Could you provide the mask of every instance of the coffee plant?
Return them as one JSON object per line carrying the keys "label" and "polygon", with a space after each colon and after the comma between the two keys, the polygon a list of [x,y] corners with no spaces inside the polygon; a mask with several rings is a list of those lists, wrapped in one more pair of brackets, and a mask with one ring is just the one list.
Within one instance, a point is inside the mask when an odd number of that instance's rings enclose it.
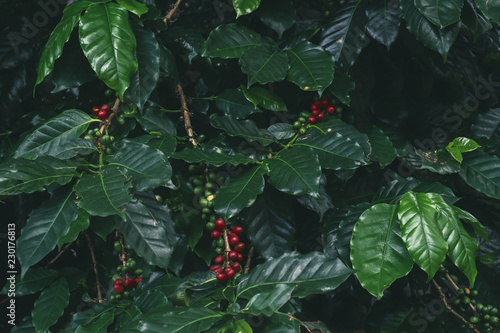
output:
{"label": "coffee plant", "polygon": [[245,332],[499,332],[500,280],[500,101],[500,1],[488,0],[231,0],[18,0],[2,3],[0,46],[0,206],[2,217],[2,262],[5,285],[1,291],[2,332]]}

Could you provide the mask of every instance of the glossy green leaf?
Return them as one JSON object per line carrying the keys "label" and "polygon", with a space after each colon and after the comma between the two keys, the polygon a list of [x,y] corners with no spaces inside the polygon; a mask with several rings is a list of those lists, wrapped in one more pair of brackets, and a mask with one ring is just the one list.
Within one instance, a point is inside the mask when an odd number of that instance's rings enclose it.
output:
{"label": "glossy green leaf", "polygon": [[402,237],[412,258],[428,275],[428,282],[432,279],[444,260],[448,251],[448,245],[445,241],[436,221],[438,211],[434,202],[424,193],[407,192],[400,201],[400,207],[398,213],[399,219],[401,223]]}
{"label": "glossy green leaf", "polygon": [[285,140],[293,137],[296,133],[291,124],[287,123],[277,123],[268,127],[267,131],[273,134],[274,137],[279,140]]}
{"label": "glossy green leaf", "polygon": [[288,80],[298,85],[302,90],[309,91],[318,91],[321,93],[331,84],[334,77],[334,60],[323,48],[308,41],[304,41],[294,46],[287,51],[290,65],[290,68],[288,72]]}
{"label": "glossy green leaf", "polygon": [[167,75],[172,78],[177,82],[178,80],[178,71],[173,53],[162,45],[160,45],[160,66],[165,72],[166,70]]}
{"label": "glossy green leaf", "polygon": [[446,146],[446,150],[452,155],[454,159],[461,163],[463,159],[462,153],[471,151],[475,150],[481,146],[471,139],[464,137],[457,137],[451,142]]}
{"label": "glossy green leaf", "polygon": [[22,157],[30,159],[34,159],[40,156],[48,155],[49,156],[56,156],[59,152],[60,147],[66,145],[69,140],[75,139],[82,135],[87,129],[90,123],[94,121],[89,115],[79,110],[71,109],[64,112],[48,121],[39,127],[22,142],[16,151],[15,156],[17,158]]}
{"label": "glossy green leaf", "polygon": [[147,291],[134,299],[134,304],[140,308],[143,313],[153,311],[157,309],[160,310],[166,307],[168,303],[168,299],[162,291],[156,290],[147,290]]}
{"label": "glossy green leaf", "polygon": [[446,203],[441,196],[433,193],[427,193],[427,195],[435,204],[439,212],[436,220],[438,227],[441,231],[443,237],[446,241],[448,245],[448,255],[453,262],[468,278],[471,286],[473,287],[477,273],[476,262],[476,251],[478,246],[467,232],[461,223],[455,209]]}
{"label": "glossy green leaf", "polygon": [[226,116],[231,116],[237,119],[244,119],[252,114],[262,112],[248,100],[240,89],[227,89],[219,95],[216,99],[216,104],[218,109],[222,111]]}
{"label": "glossy green leaf", "polygon": [[261,0],[232,0],[234,9],[235,9],[237,14],[236,18],[240,17],[240,16],[249,14],[256,10],[259,7]]}
{"label": "glossy green leaf", "polygon": [[460,19],[461,10],[464,2],[463,0],[451,0],[447,1],[429,0],[415,0],[415,5],[422,14],[431,22],[435,25],[442,29],[456,22]]}
{"label": "glossy green leaf", "polygon": [[154,109],[146,109],[141,115],[136,118],[146,132],[159,132],[165,135],[175,135],[177,134],[175,125],[165,114]]}
{"label": "glossy green leaf", "polygon": [[75,189],[79,199],[78,206],[88,211],[91,215],[102,216],[118,215],[125,219],[125,215],[122,206],[133,198],[129,191],[132,186],[128,177],[124,174],[122,170],[114,166],[105,166],[96,174],[85,174],[76,185]]}
{"label": "glossy green leaf", "polygon": [[61,20],[52,32],[41,56],[37,71],[38,75],[33,89],[35,89],[38,84],[42,82],[45,77],[53,70],[55,61],[60,57],[63,51],[64,44],[68,41],[75,26],[80,20],[80,16],[82,12],[94,3],[90,1],[79,1],[72,4],[65,8]]}
{"label": "glossy green leaf", "polygon": [[[22,279],[21,279],[20,275],[16,275],[15,292],[16,297],[35,294],[46,287],[54,281],[58,274],[57,272],[53,270],[48,268],[39,267],[37,268],[30,268],[26,273]],[[7,282],[1,291],[0,294],[5,295],[9,294],[10,283],[8,279]]]}
{"label": "glossy green leaf", "polygon": [[392,162],[396,157],[397,152],[393,144],[389,138],[384,133],[381,129],[373,125],[372,125],[362,130],[367,134],[369,138],[372,151],[368,156],[369,159],[378,162],[382,168],[392,163]]}
{"label": "glossy green leaf", "polygon": [[280,153],[265,161],[269,168],[269,182],[275,187],[286,194],[297,195],[310,194],[314,196],[318,196],[320,176],[321,176],[321,169],[317,155],[308,147],[300,146],[282,150]]}
{"label": "glossy green leaf", "polygon": [[219,129],[223,129],[228,135],[233,136],[237,136],[245,138],[249,142],[256,141],[263,145],[268,145],[275,142],[273,135],[262,129],[258,128],[254,121],[248,120],[240,121],[233,117],[229,116],[218,116],[215,114],[210,117],[210,122],[212,126]]}
{"label": "glossy green leaf", "polygon": [[[167,268],[174,249],[167,236],[167,230],[165,226],[165,222],[160,219],[162,217],[154,213],[140,201],[133,201],[125,204],[125,211],[126,219],[118,222],[117,229],[122,232],[129,246],[150,265],[157,265],[163,268]],[[168,223],[172,221],[165,221]]]}
{"label": "glossy green leaf", "polygon": [[147,13],[148,11],[148,7],[143,3],[139,2],[135,0],[117,0],[117,3],[122,7],[135,14],[139,17],[143,14]]}
{"label": "glossy green leaf", "polygon": [[463,210],[460,208],[455,206],[451,206],[455,212],[456,216],[460,219],[472,225],[475,234],[479,236],[488,242],[488,236],[484,226],[481,224],[479,220],[467,211]]}
{"label": "glossy green leaf", "polygon": [[485,138],[490,139],[496,131],[500,124],[500,108],[492,108],[486,112],[477,114],[476,118],[474,122],[471,127],[471,130],[474,136],[478,138],[484,137]]}
{"label": "glossy green leaf", "polygon": [[476,5],[486,17],[497,23],[500,23],[500,3],[496,1],[482,0],[474,0],[474,1]]}
{"label": "glossy green leaf", "polygon": [[402,12],[398,2],[383,0],[382,3],[378,2],[373,2],[368,5],[366,12],[368,21],[367,28],[368,33],[377,41],[389,48],[396,39],[399,33],[399,29],[402,19]]}
{"label": "glossy green leaf", "polygon": [[287,111],[286,106],[282,98],[267,89],[259,87],[253,87],[248,89],[244,88],[243,92],[246,98],[255,105],[258,105],[268,110],[273,111]]}
{"label": "glossy green leaf", "polygon": [[355,83],[348,74],[343,71],[338,70],[335,74],[332,84],[328,87],[328,91],[333,94],[337,98],[338,98],[340,102],[349,106],[350,106],[351,97],[350,93],[355,87]]}
{"label": "glossy green leaf", "polygon": [[364,45],[365,37],[365,30],[367,23],[367,19],[365,11],[365,2],[353,0],[348,0],[334,12],[326,26],[322,29],[320,45],[334,58],[335,62],[339,63],[341,67],[348,68],[354,63],[361,50]]}
{"label": "glossy green leaf", "polygon": [[109,160],[109,165],[125,168],[127,174],[131,176],[136,189],[139,191],[145,191],[154,189],[160,186],[165,185],[171,181],[172,170],[167,158],[161,151],[151,148],[147,145],[134,142],[130,140],[121,140],[119,144],[116,146],[117,150],[115,154],[113,154]]}
{"label": "glossy green leaf", "polygon": [[87,211],[79,209],[77,218],[70,225],[68,232],[63,236],[58,239],[57,244],[59,251],[65,243],[69,243],[75,241],[80,233],[82,231],[87,230],[90,225],[89,215]]}
{"label": "glossy green leaf", "polygon": [[256,13],[259,18],[264,24],[272,29],[277,32],[279,38],[281,39],[284,32],[293,26],[296,21],[296,10],[291,0],[275,0],[271,1],[264,1],[261,5],[258,12]]}
{"label": "glossy green leaf", "polygon": [[438,52],[446,59],[449,50],[453,44],[459,32],[459,21],[442,29],[432,23],[423,15],[420,12],[414,4],[414,0],[401,0],[401,4],[403,12],[403,16],[407,24],[408,30],[421,42],[426,46],[431,49]]}
{"label": "glossy green leaf", "polygon": [[97,151],[96,145],[91,141],[82,138],[73,139],[68,141],[60,146],[58,148],[54,156],[55,157],[62,160],[71,158],[80,155],[84,156],[93,153]]}
{"label": "glossy green leaf", "polygon": [[194,163],[205,162],[214,166],[219,167],[228,163],[235,166],[241,164],[248,165],[246,164],[255,163],[255,161],[241,154],[229,155],[222,152],[212,151],[208,152],[198,148],[186,148],[179,152],[175,152],[172,157],[177,159],[181,159],[189,163]]}
{"label": "glossy green leaf", "polygon": [[413,261],[401,237],[401,233],[400,224],[397,218],[397,205],[378,204],[373,206],[362,214],[356,224],[352,233],[350,258],[357,277],[359,281],[364,288],[378,299],[381,299],[385,290],[397,279],[408,274],[413,266]]}
{"label": "glossy green leaf", "polygon": [[465,26],[467,26],[472,32],[474,36],[474,42],[476,42],[477,38],[484,33],[489,30],[493,27],[489,20],[486,18],[484,16],[481,12],[474,4],[473,0],[466,0],[466,6],[462,9],[461,20]]}
{"label": "glossy green leaf", "polygon": [[50,327],[55,324],[62,315],[69,303],[70,293],[68,283],[65,278],[60,278],[53,283],[43,291],[35,302],[32,313],[33,323],[36,329],[41,332],[45,332]]}
{"label": "glossy green leaf", "polygon": [[159,78],[160,56],[160,50],[159,45],[152,30],[135,29],[135,33],[137,44],[136,57],[138,65],[137,71],[133,75],[130,81],[130,85],[124,95],[141,110],[155,88]]}
{"label": "glossy green leaf", "polygon": [[57,159],[49,156],[43,156],[34,161],[21,158],[13,160],[9,162],[0,165],[0,195],[13,195],[21,193],[30,193],[38,191],[45,191],[47,186],[53,183],[57,183],[63,185],[71,181],[73,177],[79,176],[76,172],[77,165],[74,163]]}
{"label": "glossy green leaf", "polygon": [[239,60],[242,72],[248,75],[248,87],[255,83],[265,84],[269,82],[280,82],[284,80],[290,67],[287,52],[265,46],[261,46],[247,50]]}
{"label": "glossy green leaf", "polygon": [[460,172],[461,178],[470,186],[476,190],[485,194],[490,197],[497,199],[500,199],[500,175],[498,171],[500,168],[500,158],[489,155],[481,151],[474,151],[466,155],[462,163],[462,168]]}
{"label": "glossy green leaf", "polygon": [[[351,140],[350,136],[353,129],[348,127],[341,127],[337,130],[333,130],[327,126],[331,124],[325,124],[321,127],[315,126],[309,129],[305,135],[299,137],[294,144],[296,146],[304,146],[312,148],[314,152],[318,155],[320,164],[324,169],[345,170],[354,169],[361,165],[367,164],[365,157],[365,153],[362,147],[358,142]],[[367,141],[361,144],[367,143]]]}
{"label": "glossy green leaf", "polygon": [[192,332],[192,333],[205,331],[222,318],[222,314],[219,313],[207,308],[190,307],[190,308],[179,309],[174,312],[151,313],[143,316],[138,328],[141,332],[162,333],[177,333]]}
{"label": "glossy green leaf", "polygon": [[116,91],[122,101],[125,90],[129,87],[131,76],[137,71],[138,65],[134,57],[136,46],[136,39],[134,35],[129,22],[128,11],[117,4],[111,3],[106,3],[93,6],[88,9],[82,17],[79,28],[80,43],[83,51],[97,75],[108,87]]}
{"label": "glossy green leaf", "polygon": [[101,314],[96,318],[91,321],[81,325],[76,328],[75,333],[104,333],[108,332],[107,327],[113,323],[114,319],[114,315],[109,312],[105,312]]}
{"label": "glossy green leaf", "polygon": [[237,24],[232,23],[230,24],[221,25],[212,31],[207,39],[203,55],[205,57],[217,57],[226,59],[229,58],[240,58],[246,50],[260,46],[263,44],[261,36],[257,33]]}
{"label": "glossy green leaf", "polygon": [[17,241],[17,256],[22,268],[22,274],[23,276],[30,267],[37,263],[53,250],[58,240],[68,232],[71,223],[77,219],[78,213],[78,209],[74,201],[75,197],[73,191],[59,191],[52,196],[50,200],[40,207],[32,211],[26,225],[21,231],[21,235]]}
{"label": "glossy green leaf", "polygon": [[285,197],[279,192],[268,186],[262,194],[258,196],[254,204],[250,207],[241,213],[244,218],[245,224],[245,232],[252,243],[256,251],[264,258],[276,257],[292,250],[295,236],[295,224],[293,214],[288,207],[292,204],[289,198]]}
{"label": "glossy green leaf", "polygon": [[259,293],[253,296],[248,302],[245,306],[244,313],[248,313],[256,316],[260,315],[264,315],[269,317],[276,311],[282,307],[291,297],[294,287],[293,285],[285,284],[278,284],[271,290],[269,292]]}
{"label": "glossy green leaf", "polygon": [[271,292],[279,285],[285,284],[294,286],[292,296],[301,298],[311,294],[321,294],[335,289],[351,275],[353,271],[342,263],[339,259],[332,259],[319,252],[311,252],[302,256],[296,252],[290,252],[281,256],[268,259],[265,263],[255,266],[249,275],[244,277],[238,285],[238,297],[249,299],[258,293]]}
{"label": "glossy green leaf", "polygon": [[266,165],[262,164],[261,165],[253,167],[239,175],[232,177],[228,184],[220,188],[214,202],[215,211],[225,220],[230,218],[240,212],[243,208],[251,206],[254,202],[258,194],[262,193],[265,182],[263,176],[269,172],[269,169]]}
{"label": "glossy green leaf", "polygon": [[323,173],[320,178],[319,189],[319,196],[306,195],[300,196],[302,197],[297,198],[298,202],[307,208],[317,213],[319,217],[320,222],[323,222],[324,215],[329,209],[333,208],[333,201],[329,195],[326,191],[326,186],[327,178]]}

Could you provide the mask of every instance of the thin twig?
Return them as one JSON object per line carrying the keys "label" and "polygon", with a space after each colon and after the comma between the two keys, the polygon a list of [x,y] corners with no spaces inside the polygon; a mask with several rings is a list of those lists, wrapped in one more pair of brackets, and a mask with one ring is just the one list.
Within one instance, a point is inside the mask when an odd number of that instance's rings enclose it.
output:
{"label": "thin twig", "polygon": [[103,302],[101,291],[101,287],[98,273],[97,264],[96,260],[92,243],[90,237],[86,231],[84,233],[86,237],[90,251],[93,263],[93,267],[95,275],[96,281],[97,291],[98,297],[97,299],[99,303]]}
{"label": "thin twig", "polygon": [[442,290],[441,286],[433,279],[432,280],[432,281],[440,296],[440,298],[444,305],[447,310],[449,311],[465,324],[476,333],[481,333],[475,327],[472,323],[470,323],[454,310],[448,303],[445,295]]}
{"label": "thin twig", "polygon": [[249,251],[247,261],[244,270],[244,274],[248,274],[250,270],[250,267],[253,254],[254,250],[253,246],[252,246]]}
{"label": "thin twig", "polygon": [[[126,255],[124,241],[123,235],[120,232],[119,235],[119,241],[121,245],[122,250],[120,254],[119,253],[119,257],[122,263],[123,268],[127,267],[126,266]],[[126,273],[126,278],[128,275],[128,273]],[[125,271],[125,269],[121,270],[124,271]]]}
{"label": "thin twig", "polygon": [[165,16],[163,20],[165,24],[169,24],[167,23],[170,22],[172,18],[177,12],[181,3],[184,0],[177,0],[175,4],[173,5],[169,11]]}
{"label": "thin twig", "polygon": [[[447,281],[450,282],[454,289],[458,292],[460,289],[456,283],[453,280],[449,274],[447,270],[446,273],[444,275]],[[474,313],[479,317],[481,316],[474,305],[471,303],[469,303],[469,306]],[[440,266],[444,268],[444,266],[442,265]]]}
{"label": "thin twig", "polygon": [[63,253],[65,253],[74,242],[74,241],[65,245],[57,255],[44,267],[47,268],[48,268],[55,263]]}
{"label": "thin twig", "polygon": [[188,110],[187,105],[186,99],[181,83],[178,83],[176,89],[178,95],[181,103],[181,115],[183,119],[186,131],[187,132],[189,137],[189,141],[195,146],[199,146],[199,144],[194,136],[194,132],[192,127],[191,125],[189,108]]}

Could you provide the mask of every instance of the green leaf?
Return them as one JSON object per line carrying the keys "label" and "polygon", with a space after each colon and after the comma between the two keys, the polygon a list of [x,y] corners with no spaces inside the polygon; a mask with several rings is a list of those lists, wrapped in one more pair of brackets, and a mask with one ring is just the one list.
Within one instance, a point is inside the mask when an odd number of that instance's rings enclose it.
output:
{"label": "green leaf", "polygon": [[146,292],[141,294],[134,299],[134,304],[140,308],[143,313],[144,313],[156,310],[160,310],[167,307],[168,302],[167,298],[163,292],[158,290],[147,290]]}
{"label": "green leaf", "polygon": [[474,1],[477,6],[486,17],[492,20],[497,23],[500,23],[500,3],[496,1],[482,0],[474,0]]}
{"label": "green leaf", "polygon": [[216,99],[216,104],[218,109],[222,111],[226,116],[231,116],[237,119],[243,119],[254,113],[260,113],[261,111],[248,100],[240,89],[227,89],[219,95]]}
{"label": "green leaf", "polygon": [[479,10],[473,3],[472,0],[467,0],[467,6],[462,10],[461,19],[462,23],[469,28],[472,32],[474,36],[474,42],[476,42],[477,38],[484,33],[489,30],[493,27],[488,19],[484,17],[482,13]]}
{"label": "green leaf", "polygon": [[459,30],[459,21],[443,29],[441,29],[433,24],[424,16],[423,16],[415,5],[413,0],[402,0],[400,1],[403,11],[403,16],[407,24],[408,30],[420,41],[426,46],[431,49],[438,52],[442,55],[444,60],[446,60],[448,52],[457,37]]}
{"label": "green leaf", "polygon": [[265,46],[259,46],[245,51],[239,62],[242,67],[242,72],[248,75],[248,87],[255,83],[265,84],[269,82],[280,82],[284,80],[290,67],[288,60],[287,52],[275,49]]}
{"label": "green leaf", "polygon": [[57,183],[63,185],[71,181],[73,177],[78,176],[76,172],[77,165],[68,161],[63,161],[49,156],[39,157],[36,161],[20,158],[0,165],[0,195],[4,195],[8,196],[23,193],[31,193],[37,191],[45,191],[47,186],[53,183]]}
{"label": "green leaf", "polygon": [[446,241],[448,245],[448,255],[455,265],[468,277],[471,286],[473,286],[477,273],[476,262],[476,251],[478,246],[467,232],[461,223],[456,213],[455,209],[446,203],[440,195],[432,193],[427,193],[427,195],[435,204],[439,212],[436,220],[438,227],[441,231],[443,237]]}
{"label": "green leaf", "polygon": [[228,135],[233,136],[237,136],[245,138],[249,142],[256,141],[263,145],[268,145],[275,142],[273,135],[265,130],[258,128],[254,121],[248,120],[240,121],[233,117],[229,116],[218,116],[215,114],[210,117],[210,122],[212,126],[219,129],[223,129]]}
{"label": "green leaf", "polygon": [[476,190],[485,194],[490,197],[497,199],[500,199],[500,175],[498,171],[500,168],[500,158],[495,156],[491,156],[481,151],[477,151],[467,154],[462,163],[462,167],[460,173],[461,178],[470,186]]}
{"label": "green leaf", "polygon": [[477,218],[476,218],[471,214],[470,213],[455,206],[451,206],[455,212],[456,216],[460,219],[472,225],[475,234],[479,236],[488,242],[488,236],[486,231],[484,227]]}
{"label": "green leaf", "polygon": [[302,90],[309,91],[319,91],[321,93],[331,84],[334,77],[334,60],[323,48],[308,41],[304,41],[288,49],[290,68],[288,72],[288,80],[298,85]]}
{"label": "green leaf", "polygon": [[46,255],[53,250],[59,239],[65,235],[68,231],[71,223],[77,219],[78,213],[78,209],[74,201],[74,195],[73,191],[57,191],[44,205],[32,211],[26,225],[21,231],[21,235],[17,241],[17,256],[22,268],[22,277],[28,269],[28,268],[39,262]]}
{"label": "green leaf", "polygon": [[108,87],[116,91],[122,101],[125,90],[130,86],[130,77],[137,71],[138,65],[134,57],[136,46],[136,39],[130,26],[128,14],[127,10],[114,3],[107,3],[93,6],[88,9],[81,19],[79,30],[80,43],[83,51],[97,75]]}
{"label": "green leaf", "polygon": [[291,297],[294,287],[293,285],[283,284],[277,284],[274,289],[269,292],[259,293],[253,296],[248,302],[245,306],[244,313],[248,313],[256,316],[263,315],[268,317],[272,316],[274,312],[281,308]]}
{"label": "green leaf", "polygon": [[341,67],[348,68],[354,63],[361,50],[364,45],[365,37],[365,30],[367,23],[367,19],[365,11],[365,2],[353,0],[348,0],[334,12],[330,21],[322,30],[320,44],[327,52],[333,56],[335,62],[339,63]]}
{"label": "green leaf", "polygon": [[79,1],[66,7],[63,12],[61,20],[52,32],[41,56],[37,71],[38,75],[33,89],[33,94],[37,85],[42,82],[45,77],[53,70],[55,61],[62,55],[64,44],[68,41],[75,26],[80,20],[80,13],[95,3],[88,1]]}
{"label": "green leaf", "polygon": [[311,194],[315,197],[319,195],[319,184],[321,173],[321,169],[317,155],[313,152],[311,148],[298,146],[283,150],[278,154],[265,161],[269,168],[269,183],[281,191],[288,194],[295,195]]}
{"label": "green leaf", "polygon": [[78,155],[87,155],[97,151],[96,145],[91,141],[81,138],[76,138],[78,139],[73,139],[66,142],[66,144],[62,144],[58,149],[54,157],[64,160],[65,159],[69,159]]}
{"label": "green leaf", "polygon": [[60,148],[66,145],[68,141],[75,139],[82,135],[87,129],[90,123],[95,121],[87,114],[78,110],[73,109],[62,112],[63,113],[51,119],[39,127],[35,131],[25,138],[16,151],[14,158],[23,157],[29,159],[35,159],[39,156],[57,156],[60,152]]}
{"label": "green leaf", "polygon": [[139,17],[143,14],[147,13],[148,12],[148,8],[146,5],[135,0],[117,0],[117,3],[122,7],[135,14]]}
{"label": "green leaf", "polygon": [[236,18],[240,17],[240,16],[249,14],[256,10],[259,7],[261,0],[232,0],[234,9],[235,9],[237,14]]}
{"label": "green leaf", "polygon": [[204,57],[217,57],[225,59],[230,58],[240,58],[246,50],[263,45],[262,37],[257,33],[237,24],[232,23],[230,24],[221,25],[211,32],[206,42],[203,54]]}
{"label": "green leaf", "polygon": [[[457,159],[452,156],[449,151],[441,149],[437,151],[429,151],[427,152],[417,151],[417,154],[421,157],[422,161],[421,169],[426,169],[436,173],[444,175],[445,174],[455,173],[459,172],[461,168],[460,163]],[[456,153],[461,156],[460,152]]]}
{"label": "green leaf", "polygon": [[259,12],[258,10],[257,15],[264,24],[272,29],[277,32],[279,38],[281,39],[284,32],[293,26],[296,21],[296,9],[291,0],[275,0],[271,1],[264,1],[260,7]]}
{"label": "green leaf", "polygon": [[108,332],[107,327],[113,323],[114,319],[114,315],[109,312],[104,312],[98,316],[93,318],[93,320],[80,325],[76,328],[75,333],[104,333]]}
{"label": "green leaf", "polygon": [[131,176],[136,189],[139,191],[144,191],[151,190],[169,183],[172,175],[172,170],[169,161],[162,152],[156,149],[151,148],[147,145],[138,143],[128,140],[121,140],[117,146],[117,152],[109,158],[109,165],[121,167],[126,169],[127,174]]}
{"label": "green leaf", "polygon": [[68,284],[65,278],[60,278],[53,283],[41,293],[37,300],[35,301],[32,313],[33,323],[37,331],[43,332],[56,323],[61,316],[62,316],[65,309],[69,303],[70,293]]}
{"label": "green leaf", "polygon": [[175,333],[192,332],[192,333],[205,331],[222,318],[222,314],[219,313],[207,308],[201,308],[191,307],[189,308],[177,308],[177,311],[164,313],[166,312],[157,313],[153,312],[145,315],[141,318],[141,322],[138,329],[142,332],[161,333]]}
{"label": "green leaf", "polygon": [[[160,219],[163,216],[159,216],[141,202],[137,200],[128,203],[124,206],[125,210],[126,219],[118,222],[117,229],[122,232],[129,246],[150,265],[157,265],[163,268],[167,268],[174,249],[167,236],[167,230],[165,226],[165,222]],[[172,219],[169,215],[167,218]]]}
{"label": "green leaf", "polygon": [[90,225],[90,221],[88,212],[84,210],[80,209],[78,211],[78,215],[75,221],[72,222],[68,231],[66,234],[58,239],[57,244],[60,251],[63,244],[72,242],[76,240],[80,232],[86,230]]}
{"label": "green leaf", "polygon": [[366,13],[368,21],[367,28],[368,33],[377,41],[389,48],[396,39],[398,35],[402,17],[402,12],[400,8],[399,3],[387,0],[383,0],[383,6],[378,2],[373,2],[368,5]]}
{"label": "green leaf", "polygon": [[[329,123],[325,123],[320,126],[314,126],[309,129],[306,134],[298,138],[294,144],[296,146],[304,146],[312,148],[314,152],[318,155],[320,164],[324,169],[345,170],[354,169],[361,165],[367,164],[365,157],[365,153],[360,143],[353,141],[350,137],[353,132],[353,128],[345,127],[340,127],[333,131]],[[368,139],[363,143],[367,143]]]}
{"label": "green leaf", "polygon": [[283,140],[291,138],[296,134],[296,132],[293,128],[291,124],[287,123],[277,123],[268,127],[267,131],[273,134],[274,137],[278,140]]}
{"label": "green leaf", "polygon": [[143,128],[147,132],[159,132],[166,136],[167,135],[177,135],[175,124],[166,116],[166,114],[153,109],[146,109],[137,119]]}
{"label": "green leaf", "polygon": [[238,297],[248,299],[259,293],[268,292],[272,292],[280,284],[291,285],[295,288],[291,296],[302,298],[312,294],[319,294],[334,290],[350,276],[353,271],[342,263],[339,259],[332,259],[319,252],[311,252],[302,256],[296,252],[290,252],[278,257],[272,258],[265,262],[254,267],[249,275],[244,277],[238,285]]}
{"label": "green leaf", "polygon": [[453,157],[456,160],[460,163],[463,161],[462,153],[467,152],[474,151],[481,146],[471,139],[464,137],[457,137],[451,142],[447,145],[446,149]]}
{"label": "green leaf", "polygon": [[244,88],[243,92],[246,98],[255,105],[258,105],[268,110],[273,111],[287,111],[286,105],[282,99],[277,95],[273,93],[269,90],[264,88],[257,87],[253,87],[248,89]]}
{"label": "green leaf", "polygon": [[[15,292],[16,297],[18,297],[35,294],[46,287],[54,281],[58,274],[56,271],[46,268],[41,267],[37,268],[30,268],[26,273],[22,279],[21,279],[20,275],[16,275]],[[10,283],[8,279],[4,287],[1,291],[0,294],[6,295],[9,293]]]}
{"label": "green leaf", "polygon": [[477,114],[474,122],[471,127],[472,132],[474,137],[481,138],[483,137],[489,139],[493,136],[497,129],[500,125],[500,108],[492,108],[486,112]]}
{"label": "green leaf", "polygon": [[214,202],[215,211],[225,220],[229,219],[241,211],[243,208],[251,206],[254,202],[258,194],[263,193],[265,182],[263,176],[269,173],[269,169],[266,165],[263,164],[253,167],[242,174],[232,177],[230,183],[220,188]]}
{"label": "green leaf", "polygon": [[295,226],[293,213],[289,208],[292,204],[290,199],[271,187],[268,187],[262,194],[258,196],[254,204],[250,207],[242,212],[243,219],[245,222],[245,232],[257,252],[264,258],[276,257],[292,250],[295,236]]}
{"label": "green leaf", "polygon": [[160,67],[166,72],[168,76],[172,78],[177,82],[179,81],[178,76],[179,78],[178,71],[175,61],[175,58],[171,51],[163,46],[164,45],[160,45]]}
{"label": "green leaf", "polygon": [[152,30],[135,29],[135,35],[137,42],[136,56],[138,65],[137,70],[133,75],[130,81],[130,85],[124,95],[141,110],[155,88],[159,78],[160,58],[160,51],[158,43]]}
{"label": "green leaf", "polygon": [[356,224],[352,233],[350,258],[357,277],[359,281],[364,288],[378,299],[381,299],[385,290],[397,279],[406,275],[410,272],[413,266],[413,261],[401,237],[401,233],[400,224],[397,218],[397,205],[378,204],[373,206],[362,214]]}
{"label": "green leaf", "polygon": [[369,159],[378,162],[382,168],[383,168],[392,163],[395,158],[397,154],[396,149],[389,138],[384,133],[381,129],[376,126],[372,125],[362,130],[367,134],[369,138],[372,151],[368,156]]}
{"label": "green leaf", "polygon": [[463,0],[451,0],[447,1],[429,0],[415,0],[415,5],[422,14],[431,22],[435,25],[442,29],[458,21],[459,21],[461,12],[464,2]]}
{"label": "green leaf", "polygon": [[205,162],[214,166],[219,167],[228,163],[235,166],[242,164],[246,165],[251,163],[255,163],[255,161],[243,155],[238,153],[234,155],[229,155],[221,152],[213,151],[208,152],[198,148],[186,148],[181,151],[173,153],[172,157],[177,159],[181,159],[189,163],[194,163]]}
{"label": "green leaf", "polygon": [[103,216],[118,215],[125,219],[125,214],[121,208],[126,203],[132,199],[132,195],[128,193],[132,185],[127,181],[129,180],[121,170],[114,166],[105,166],[96,174],[85,174],[76,185],[75,189],[78,197],[80,197],[79,206],[87,211],[92,215]]}
{"label": "green leaf", "polygon": [[398,215],[401,222],[402,237],[412,258],[428,275],[428,282],[432,279],[444,260],[448,251],[448,246],[436,222],[437,212],[437,207],[429,197],[424,193],[407,192],[401,200]]}
{"label": "green leaf", "polygon": [[328,91],[338,98],[340,102],[349,106],[351,100],[350,91],[354,90],[355,86],[355,83],[348,74],[341,71],[336,71],[335,75],[331,85],[328,87]]}

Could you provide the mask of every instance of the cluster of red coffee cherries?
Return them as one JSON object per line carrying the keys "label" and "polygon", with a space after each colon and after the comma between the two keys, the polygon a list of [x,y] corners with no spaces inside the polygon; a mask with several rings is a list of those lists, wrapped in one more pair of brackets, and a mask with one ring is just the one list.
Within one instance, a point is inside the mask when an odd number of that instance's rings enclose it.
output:
{"label": "cluster of red coffee cherries", "polygon": [[237,273],[241,271],[241,266],[240,262],[244,259],[242,253],[245,248],[245,244],[240,241],[239,237],[243,232],[243,228],[240,226],[236,226],[232,228],[230,234],[225,222],[222,218],[218,218],[214,223],[214,230],[211,231],[210,236],[216,245],[225,241],[220,237],[224,237],[224,234],[227,234],[227,240],[230,246],[234,247],[228,251],[221,250],[214,260],[214,265],[209,268],[216,275],[216,279],[221,282],[232,279],[235,275]]}
{"label": "cluster of red coffee cherries", "polygon": [[100,108],[98,106],[94,106],[92,111],[94,115],[95,115],[101,120],[107,119],[106,118],[110,109],[108,105],[107,104],[103,104]]}
{"label": "cluster of red coffee cherries", "polygon": [[310,106],[311,114],[307,119],[310,124],[314,124],[318,121],[323,120],[325,117],[325,113],[332,115],[336,113],[336,108],[332,105],[331,105],[329,100],[325,99],[320,100],[318,99],[313,102]]}
{"label": "cluster of red coffee cherries", "polygon": [[119,295],[124,294],[126,288],[128,291],[137,287],[139,283],[143,281],[143,277],[137,277],[134,279],[130,278],[126,278],[126,280],[120,279],[116,279],[114,283],[113,289],[115,293],[115,294]]}

